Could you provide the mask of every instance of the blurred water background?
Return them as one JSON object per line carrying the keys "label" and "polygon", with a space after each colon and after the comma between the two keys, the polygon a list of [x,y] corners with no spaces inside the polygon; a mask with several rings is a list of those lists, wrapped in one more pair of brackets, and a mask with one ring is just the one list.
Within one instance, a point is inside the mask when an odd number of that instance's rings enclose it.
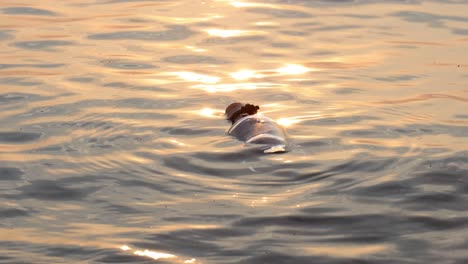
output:
{"label": "blurred water background", "polygon": [[[417,1],[331,0],[271,0],[245,1],[223,0],[106,0],[42,1],[10,0],[0,1],[0,263],[378,263],[468,264],[468,0]],[[292,145],[290,153],[267,156],[226,135],[229,125],[222,115],[226,105],[235,101],[258,104],[265,115],[277,120],[286,128]]]}

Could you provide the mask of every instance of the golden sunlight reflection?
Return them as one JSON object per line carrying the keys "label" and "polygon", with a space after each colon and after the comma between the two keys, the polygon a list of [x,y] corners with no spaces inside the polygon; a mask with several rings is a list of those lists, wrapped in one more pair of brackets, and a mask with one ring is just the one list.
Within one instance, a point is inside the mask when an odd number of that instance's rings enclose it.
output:
{"label": "golden sunlight reflection", "polygon": [[148,250],[145,250],[143,251],[138,250],[134,252],[135,255],[142,256],[150,257],[151,258],[157,260],[161,258],[171,258],[175,257],[175,255],[164,253],[157,252]]}
{"label": "golden sunlight reflection", "polygon": [[192,72],[173,72],[172,74],[177,76],[182,79],[187,81],[204,83],[209,84],[211,84],[216,83],[220,81],[220,78],[218,77],[201,74],[196,73]]}
{"label": "golden sunlight reflection", "polygon": [[186,46],[184,47],[194,52],[205,52],[208,50],[200,48],[199,48],[192,46]]}
{"label": "golden sunlight reflection", "polygon": [[293,116],[292,118],[281,118],[277,119],[277,123],[282,126],[287,127],[288,127],[294,124],[301,122],[301,120],[297,119],[296,120]]}
{"label": "golden sunlight reflection", "polygon": [[326,255],[336,257],[342,257],[346,258],[357,257],[367,255],[375,254],[391,250],[393,246],[385,244],[375,244],[373,245],[362,245],[358,246],[350,245],[346,246],[336,245],[320,245],[312,246],[306,249],[306,252],[318,255]]}
{"label": "golden sunlight reflection", "polygon": [[312,69],[298,64],[286,64],[286,65],[275,70],[279,73],[282,74],[292,74],[290,75],[303,74],[313,70]]}
{"label": "golden sunlight reflection", "polygon": [[301,122],[305,120],[308,120],[312,118],[316,118],[322,116],[321,114],[313,114],[309,115],[301,116],[290,117],[286,117],[277,119],[276,122],[280,125],[286,127],[288,127]]}
{"label": "golden sunlight reflection", "polygon": [[250,70],[239,70],[239,71],[228,74],[234,79],[239,80],[247,80],[253,78],[263,78],[265,75],[257,73],[256,71]]}
{"label": "golden sunlight reflection", "polygon": [[223,2],[227,2],[231,5],[238,8],[247,7],[268,7],[272,8],[275,7],[275,6],[271,4],[259,3],[242,1],[232,0],[219,0],[217,1]]}
{"label": "golden sunlight reflection", "polygon": [[175,139],[170,139],[169,142],[171,142],[179,146],[186,146],[186,144]]}
{"label": "golden sunlight reflection", "polygon": [[[133,254],[140,256],[148,257],[154,259],[154,260],[172,258],[176,257],[175,255],[171,254],[158,252],[145,249],[146,250],[135,250],[134,249]],[[120,247],[121,250],[126,251],[132,250],[133,249],[126,245],[124,245]]]}
{"label": "golden sunlight reflection", "polygon": [[213,118],[217,118],[221,115],[224,114],[224,111],[219,110],[210,108],[204,108],[199,110],[193,111],[197,114],[204,117]]}
{"label": "golden sunlight reflection", "polygon": [[256,31],[238,30],[229,30],[217,29],[213,28],[215,29],[206,29],[205,31],[211,36],[221,37],[223,38],[236,37],[261,33]]}
{"label": "golden sunlight reflection", "polygon": [[121,250],[126,251],[130,250],[131,248],[126,245],[124,245],[120,247]]}

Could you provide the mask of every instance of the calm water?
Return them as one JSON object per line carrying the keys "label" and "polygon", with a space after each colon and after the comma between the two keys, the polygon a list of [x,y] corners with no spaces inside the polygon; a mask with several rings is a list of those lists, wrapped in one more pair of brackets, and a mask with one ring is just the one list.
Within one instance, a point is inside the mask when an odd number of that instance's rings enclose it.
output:
{"label": "calm water", "polygon": [[[126,1],[122,0],[29,1],[9,0],[0,4],[0,263],[391,263],[468,263],[468,0],[423,1],[323,0],[260,0],[256,2],[221,0]],[[264,155],[225,134],[229,126],[222,115],[225,107],[236,100],[260,105],[262,112],[285,126],[292,144],[291,152],[279,155]]]}

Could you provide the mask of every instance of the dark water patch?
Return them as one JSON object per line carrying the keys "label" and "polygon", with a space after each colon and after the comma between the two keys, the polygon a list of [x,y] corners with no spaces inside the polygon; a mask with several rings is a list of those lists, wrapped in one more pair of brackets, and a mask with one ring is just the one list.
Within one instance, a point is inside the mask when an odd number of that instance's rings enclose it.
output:
{"label": "dark water patch", "polygon": [[362,147],[362,145],[359,145],[355,144],[351,146],[347,145],[343,145],[343,144],[339,138],[324,138],[322,139],[316,139],[304,141],[295,139],[297,140],[294,141],[295,148],[308,150],[316,152],[334,151],[339,150],[343,150]]}
{"label": "dark water patch", "polygon": [[225,38],[221,37],[215,37],[207,38],[202,41],[204,45],[205,44],[210,45],[208,44],[219,45],[223,45],[240,43],[255,42],[267,40],[268,39],[264,36],[253,35],[251,36],[242,36]]}
{"label": "dark water patch", "polygon": [[11,143],[15,144],[20,143],[25,143],[39,139],[41,137],[42,133],[27,132],[0,132],[0,142],[5,143]]}
{"label": "dark water patch", "polygon": [[277,58],[286,57],[285,55],[276,53],[260,53],[259,56],[264,57],[268,57]]}
{"label": "dark water patch", "polygon": [[341,125],[357,123],[363,121],[375,120],[379,120],[379,118],[371,116],[350,116],[348,117],[342,117],[326,118],[322,118],[313,120],[309,120],[302,123],[303,125],[324,126],[337,125]]}
{"label": "dark water patch", "polygon": [[301,175],[301,173],[293,169],[278,169],[273,172],[273,175],[278,176],[280,176],[288,179],[292,184],[292,181],[296,178],[300,177]]}
{"label": "dark water patch", "polygon": [[331,171],[321,171],[301,173],[297,173],[292,170],[280,170],[282,171],[272,173],[274,176],[281,177],[267,182],[256,185],[265,186],[275,186],[296,185],[300,185],[308,183],[318,182],[323,181],[337,174]]}
{"label": "dark water patch", "polygon": [[339,14],[335,16],[341,17],[345,17],[361,19],[378,19],[382,18],[380,16],[370,15],[354,14]]}
{"label": "dark water patch", "polygon": [[171,114],[155,113],[151,113],[145,112],[147,113],[141,112],[143,113],[112,113],[102,114],[103,117],[113,117],[124,118],[134,120],[150,120],[157,121],[163,119],[163,120],[168,119],[172,119],[176,117],[176,116]]}
{"label": "dark water patch", "polygon": [[[32,109],[27,112],[23,113],[18,116],[23,117],[45,116],[58,116],[68,114],[76,113],[80,111],[76,104],[66,104],[64,105],[56,105],[48,107],[47,106],[41,107],[37,107]],[[51,123],[41,124],[44,126],[55,126],[53,125],[57,122],[49,122]],[[69,122],[65,122],[63,123],[67,123]]]}
{"label": "dark water patch", "polygon": [[[464,217],[438,218],[423,216],[409,216],[391,215],[369,214],[360,214],[358,215],[336,215],[332,216],[326,215],[294,215],[262,217],[247,217],[238,221],[234,222],[233,227],[238,228],[242,228],[255,229],[257,232],[264,228],[272,226],[282,227],[292,229],[299,229],[306,228],[311,231],[315,228],[321,230],[324,228],[331,234],[335,233],[343,235],[350,234],[372,234],[385,237],[389,239],[396,236],[431,231],[452,230],[462,228],[468,225],[468,218]],[[393,227],[391,230],[387,227]]]}
{"label": "dark water patch", "polygon": [[1,209],[0,207],[0,219],[5,218],[11,218],[18,217],[29,216],[30,214],[30,212],[26,210],[14,208]]}
{"label": "dark water patch", "polygon": [[163,234],[153,234],[146,237],[145,242],[132,243],[139,248],[157,248],[167,252],[176,249],[184,255],[190,256],[196,258],[205,258],[209,255],[214,256],[221,256],[228,257],[243,256],[247,253],[245,251],[225,248],[216,241],[221,238],[226,239],[244,237],[252,235],[251,231],[244,229],[222,228],[202,229],[204,230],[191,229],[179,230]]}
{"label": "dark water patch", "polygon": [[[114,182],[117,181],[116,175],[119,173],[116,172],[108,172],[107,174],[91,175],[85,175],[69,176],[56,181],[56,183],[63,185],[70,185],[84,183],[104,183],[105,185],[109,185]],[[114,176],[112,173],[116,174]]]}
{"label": "dark water patch", "polygon": [[416,173],[413,178],[409,180],[408,184],[415,185],[425,184],[436,185],[446,185],[455,187],[467,181],[468,179],[468,171],[460,168],[454,167],[448,167],[444,169],[434,168],[436,165],[431,162],[427,162],[422,164],[420,170],[427,170],[423,172]]}
{"label": "dark water patch", "polygon": [[440,15],[426,12],[412,11],[400,11],[389,14],[392,16],[398,17],[409,22],[423,23],[431,27],[436,28],[445,27],[445,21],[468,22],[468,17],[460,16],[452,16]]}
{"label": "dark water patch", "polygon": [[355,29],[362,28],[362,26],[356,25],[340,25],[338,26],[322,26],[309,29],[312,31],[341,31]]}
{"label": "dark water patch", "polygon": [[445,209],[446,210],[462,211],[468,208],[467,204],[467,200],[462,198],[459,194],[446,193],[436,192],[428,193],[413,195],[400,202],[400,205],[409,209],[414,210],[428,211],[439,210]]}
{"label": "dark water patch", "polygon": [[0,84],[10,85],[21,86],[33,86],[42,84],[42,82],[34,80],[32,80],[29,78],[20,78],[12,77],[8,77],[6,78],[0,78]]}
{"label": "dark water patch", "polygon": [[283,30],[278,32],[284,35],[291,36],[306,36],[310,34],[310,32],[306,31],[290,30]]}
{"label": "dark water patch", "polygon": [[409,45],[394,45],[396,46],[392,46],[394,47],[402,49],[417,49],[420,47]]}
{"label": "dark water patch", "polygon": [[0,167],[0,181],[5,180],[20,180],[22,175],[25,173],[21,170],[17,168],[13,167]]}
{"label": "dark water patch", "polygon": [[291,10],[283,9],[263,8],[248,8],[247,11],[250,12],[261,14],[269,15],[278,18],[308,18],[312,16],[312,15],[306,12]]}
{"label": "dark water patch", "polygon": [[403,182],[385,182],[387,183],[382,183],[375,185],[367,187],[363,187],[357,188],[352,191],[353,195],[380,198],[384,200],[391,198],[400,198],[406,195],[417,193],[418,189],[410,185],[408,185]]}
{"label": "dark water patch", "polygon": [[123,99],[115,101],[115,104],[119,107],[133,108],[140,109],[176,109],[187,106],[191,104],[186,101],[182,100],[172,100],[168,99],[163,101],[164,100],[154,100],[143,98],[126,98],[128,99]]}
{"label": "dark water patch", "polygon": [[21,102],[23,103],[26,101],[34,101],[41,100],[50,99],[53,97],[49,97],[41,96],[36,94],[22,93],[7,93],[5,94],[0,94],[0,106],[2,105]]}
{"label": "dark water patch", "polygon": [[404,136],[413,137],[428,135],[436,135],[445,134],[450,135],[454,137],[468,137],[468,126],[458,126],[440,125],[436,124],[432,125],[420,124],[411,124],[403,127],[375,126],[371,129],[360,129],[341,132],[340,135],[347,137],[353,137],[376,138],[396,138]]}
{"label": "dark water patch", "polygon": [[259,160],[259,156],[255,153],[257,152],[251,150],[247,148],[237,152],[211,153],[213,152],[198,152],[193,154],[193,157],[203,160],[217,163],[218,162],[226,162],[239,163],[246,160],[252,161],[256,161]]}
{"label": "dark water patch", "polygon": [[[12,260],[14,259],[12,257],[4,256],[0,256],[0,261],[6,261],[9,260],[7,261]],[[10,261],[12,262],[3,262],[6,263],[14,263],[14,261]]]}
{"label": "dark water patch", "polygon": [[[373,175],[376,173],[382,172],[391,167],[396,163],[397,159],[376,159],[374,160],[370,159],[361,161],[357,160],[348,161],[339,165],[332,166],[326,169],[311,171],[311,168],[319,164],[310,164],[304,163],[306,170],[294,171],[298,168],[293,167],[289,170],[283,166],[274,169],[272,175],[280,177],[270,181],[272,185],[279,184],[303,185],[307,183],[318,182],[331,179],[336,176],[345,177],[346,174],[354,174],[360,177],[367,175]],[[348,188],[358,183],[355,182],[360,178],[335,178],[332,184],[329,184],[325,187],[318,189],[317,188],[318,194],[329,195],[335,195],[337,191],[341,191],[345,188]]]}
{"label": "dark water patch", "polygon": [[100,189],[96,187],[78,188],[74,188],[66,187],[62,184],[56,181],[50,180],[38,180],[34,181],[31,181],[30,184],[19,188],[23,193],[18,197],[25,198],[29,198],[43,200],[61,201],[72,200],[80,200],[84,198],[90,194]]}
{"label": "dark water patch", "polygon": [[295,95],[290,93],[285,93],[277,92],[279,93],[269,94],[262,94],[261,97],[264,101],[272,102],[279,101],[284,101],[295,100],[297,99]]}
{"label": "dark water patch", "polygon": [[292,48],[296,47],[296,45],[292,43],[284,42],[273,42],[269,44],[273,47],[280,48]]}
{"label": "dark water patch", "polygon": [[302,212],[307,215],[323,215],[327,213],[336,213],[340,211],[341,210],[337,208],[327,207],[309,207],[299,210]]}
{"label": "dark water patch", "polygon": [[468,35],[468,27],[467,29],[459,28],[454,28],[453,30],[452,28],[452,33],[459,35]]}
{"label": "dark water patch", "polygon": [[0,9],[4,14],[15,15],[28,15],[47,16],[54,16],[58,15],[54,12],[48,10],[36,8],[28,7],[6,7],[8,8],[4,8]]}
{"label": "dark water patch", "polygon": [[458,114],[460,115],[455,115],[455,118],[464,119],[468,119],[468,115],[464,114]]}
{"label": "dark water patch", "polygon": [[145,69],[149,69],[156,68],[158,67],[151,64],[150,64],[137,61],[125,60],[104,60],[100,62],[104,67],[116,69],[132,70]]}
{"label": "dark water patch", "polygon": [[170,194],[174,194],[179,193],[178,191],[171,187],[167,185],[162,185],[154,183],[149,182],[147,181],[137,180],[131,179],[133,180],[119,180],[119,184],[122,186],[129,187],[141,187],[148,188],[148,189],[164,193]]}
{"label": "dark water patch", "polygon": [[0,31],[0,41],[12,39],[15,37],[13,35],[9,33],[11,31],[7,31],[3,30],[5,31]]}
{"label": "dark water patch", "polygon": [[318,50],[320,51],[316,51],[309,53],[309,55],[314,56],[328,56],[337,54],[337,52],[336,51],[324,50]]}
{"label": "dark water patch", "polygon": [[340,89],[336,89],[335,88],[334,93],[339,94],[345,95],[350,94],[360,93],[364,90],[357,88],[338,88]]}
{"label": "dark water patch", "polygon": [[144,264],[145,263],[149,264],[154,263],[154,261],[150,261],[147,257],[138,256],[136,255],[132,255],[128,253],[114,252],[116,253],[109,253],[103,256],[97,257],[99,258],[95,258],[96,263],[140,263]]}
{"label": "dark water patch", "polygon": [[54,48],[62,46],[69,46],[75,44],[75,43],[70,41],[56,40],[41,40],[37,41],[27,41],[17,42],[13,43],[13,45],[19,48],[34,50],[51,51],[56,51]]}
{"label": "dark water patch", "polygon": [[67,259],[72,258],[78,260],[85,260],[89,258],[89,256],[97,255],[97,254],[101,253],[102,249],[87,248],[83,247],[76,246],[72,246],[52,245],[54,246],[49,246],[45,249],[45,253],[47,256],[60,257],[64,257]]}
{"label": "dark water patch", "polygon": [[301,22],[295,23],[291,26],[293,26],[293,28],[297,28],[314,27],[323,25],[323,23],[314,21],[315,22],[310,22],[311,21],[307,22]]}
{"label": "dark water patch", "polygon": [[230,221],[241,218],[243,216],[236,214],[200,214],[198,215],[193,215],[189,217],[165,217],[164,220],[170,222],[191,222],[195,221],[206,222]]}
{"label": "dark water patch", "polygon": [[156,86],[148,86],[136,85],[128,83],[122,82],[112,82],[104,84],[105,87],[120,88],[131,89],[140,90],[157,91],[166,92],[170,92],[171,90],[163,88]]}
{"label": "dark water patch", "polygon": [[109,205],[104,206],[104,211],[114,213],[118,215],[123,214],[138,214],[140,215],[144,213],[144,211],[138,210],[132,207],[118,204],[107,204]]}
{"label": "dark water patch", "polygon": [[223,59],[208,56],[194,55],[178,55],[176,56],[166,57],[162,59],[166,62],[180,64],[225,64],[230,63],[230,61]]}
{"label": "dark water patch", "polygon": [[192,158],[191,159],[184,157],[179,157],[173,156],[175,157],[167,157],[163,158],[163,164],[169,168],[176,169],[174,170],[186,172],[193,174],[206,175],[220,177],[228,177],[247,176],[253,173],[247,168],[239,168],[235,169],[231,168],[216,168],[205,165],[197,164],[196,160]]}
{"label": "dark water patch", "polygon": [[89,35],[88,38],[95,40],[132,40],[155,41],[173,41],[186,39],[196,33],[183,26],[169,26],[167,30],[159,31],[122,31],[110,33],[104,33]]}
{"label": "dark water patch", "polygon": [[91,83],[96,81],[97,80],[93,77],[74,77],[66,79],[70,81],[72,82],[85,83]]}
{"label": "dark water patch", "polygon": [[381,77],[373,78],[376,80],[388,82],[395,82],[406,81],[410,81],[415,79],[420,78],[420,76],[410,75],[394,75],[396,76]]}
{"label": "dark water patch", "polygon": [[55,145],[57,146],[49,146],[36,149],[31,152],[45,152],[58,153],[63,151],[63,147],[59,145]]}
{"label": "dark water patch", "polygon": [[381,172],[385,171],[399,160],[396,158],[377,158],[373,159],[369,157],[364,160],[359,160],[357,159],[346,162],[342,164],[337,165],[330,168],[329,171],[336,172],[344,173],[359,172],[364,172],[373,173],[381,171]]}
{"label": "dark water patch", "polygon": [[0,64],[0,70],[14,68],[56,68],[60,67],[65,66],[65,64],[55,63],[53,64]]}
{"label": "dark water patch", "polygon": [[[111,129],[117,126],[119,124],[108,121],[84,121],[82,122],[54,122],[34,124],[36,126],[40,125],[40,126],[48,128],[74,128],[87,129],[91,129],[100,128],[104,130]],[[43,113],[48,113],[45,109]],[[60,115],[60,111],[55,114]],[[54,113],[50,114],[54,116]]]}
{"label": "dark water patch", "polygon": [[160,131],[165,132],[171,135],[178,135],[191,136],[207,134],[213,132],[212,130],[206,129],[183,128],[172,127],[164,127],[160,129]]}
{"label": "dark water patch", "polygon": [[[256,264],[260,263],[283,264],[308,264],[312,263],[329,264],[355,263],[358,264],[381,264],[381,262],[357,259],[335,259],[331,257],[310,256],[298,255],[287,254],[264,249],[263,250],[259,249],[261,250],[256,250],[253,256],[248,257],[240,260],[239,264]],[[265,248],[265,246],[262,247]]]}

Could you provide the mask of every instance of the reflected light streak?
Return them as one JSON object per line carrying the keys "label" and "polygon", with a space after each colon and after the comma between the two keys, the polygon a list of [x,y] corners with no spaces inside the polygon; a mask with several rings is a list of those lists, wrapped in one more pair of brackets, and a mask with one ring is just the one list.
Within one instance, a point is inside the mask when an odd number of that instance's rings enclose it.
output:
{"label": "reflected light streak", "polygon": [[252,78],[262,78],[266,76],[262,74],[258,74],[256,71],[250,70],[239,70],[239,71],[231,73],[230,72],[230,76],[234,79],[239,80],[246,80]]}
{"label": "reflected light streak", "polygon": [[248,2],[233,0],[221,0],[221,2],[229,2],[229,4],[237,8],[250,7],[267,7],[274,8],[275,6],[276,5],[261,3]]}
{"label": "reflected light streak", "polygon": [[199,48],[192,46],[184,46],[188,49],[189,49],[194,52],[205,52],[208,50],[200,48]]}
{"label": "reflected light streak", "polygon": [[157,252],[148,250],[145,250],[143,251],[138,250],[134,252],[135,255],[142,256],[150,257],[151,258],[157,260],[161,258],[171,258],[175,257],[175,255],[164,253]]}
{"label": "reflected light streak", "polygon": [[210,36],[223,37],[221,38],[237,37],[251,34],[255,33],[259,33],[258,32],[243,30],[233,30],[213,29],[208,29],[206,30],[205,30]]}
{"label": "reflected light streak", "polygon": [[[140,256],[148,257],[153,259],[156,260],[163,258],[164,259],[177,257],[175,255],[171,254],[158,252],[145,249],[144,251],[138,250],[133,251],[133,254]],[[129,246],[125,245],[121,246],[120,249],[124,251],[128,251],[132,249]]]}
{"label": "reflected light streak", "polygon": [[124,245],[120,247],[121,250],[126,251],[130,250],[131,248],[126,245]]}
{"label": "reflected light streak", "polygon": [[281,74],[291,74],[289,75],[303,74],[313,70],[310,68],[308,68],[302,65],[296,64],[286,64],[286,65],[282,67],[275,70],[277,72]]}
{"label": "reflected light streak", "polygon": [[305,120],[309,120],[311,118],[315,118],[323,116],[320,114],[314,114],[312,115],[300,116],[281,118],[277,119],[276,122],[280,125],[286,127],[288,127],[301,122]]}
{"label": "reflected light streak", "polygon": [[275,26],[279,25],[279,23],[268,21],[261,21],[254,23],[254,25],[261,26]]}
{"label": "reflected light streak", "polygon": [[387,244],[377,244],[375,245],[350,246],[340,245],[320,245],[312,246],[306,249],[306,252],[318,255],[326,255],[336,257],[344,257],[346,258],[363,256],[368,255],[375,254],[388,251],[392,249],[392,246]]}
{"label": "reflected light streak", "polygon": [[280,125],[286,127],[288,127],[294,124],[301,122],[303,120],[299,120],[294,118],[278,118],[276,122]]}
{"label": "reflected light streak", "polygon": [[168,140],[171,142],[178,145],[179,146],[186,146],[186,144],[177,140],[173,139],[170,139],[172,140]]}
{"label": "reflected light streak", "polygon": [[187,81],[204,83],[209,84],[218,83],[220,80],[220,78],[218,77],[201,74],[196,73],[192,72],[173,72],[172,74],[177,76],[182,79]]}
{"label": "reflected light streak", "polygon": [[219,118],[219,116],[225,112],[218,110],[210,108],[204,108],[199,110],[193,111],[197,114],[204,117],[213,118]]}

